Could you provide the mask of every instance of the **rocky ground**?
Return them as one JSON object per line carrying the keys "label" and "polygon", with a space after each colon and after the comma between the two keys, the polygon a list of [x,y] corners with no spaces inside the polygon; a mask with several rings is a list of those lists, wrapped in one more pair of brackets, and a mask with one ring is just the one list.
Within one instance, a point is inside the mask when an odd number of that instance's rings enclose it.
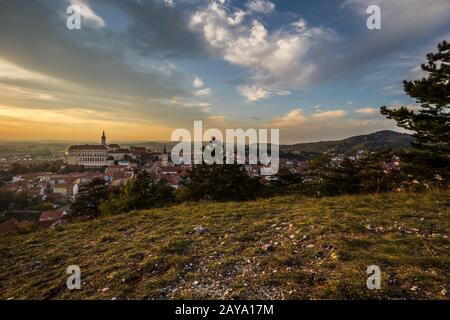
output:
{"label": "rocky ground", "polygon": [[[125,214],[61,226],[54,229],[0,237],[0,299],[354,299],[448,299],[450,276],[450,191],[437,191],[418,194],[390,194],[351,196],[317,199],[288,196],[241,203],[189,203],[168,208]],[[381,270],[381,290],[369,290],[366,285],[367,275],[366,270],[369,265],[378,265]],[[81,290],[68,290],[66,285],[68,265],[78,265],[81,270]]]}

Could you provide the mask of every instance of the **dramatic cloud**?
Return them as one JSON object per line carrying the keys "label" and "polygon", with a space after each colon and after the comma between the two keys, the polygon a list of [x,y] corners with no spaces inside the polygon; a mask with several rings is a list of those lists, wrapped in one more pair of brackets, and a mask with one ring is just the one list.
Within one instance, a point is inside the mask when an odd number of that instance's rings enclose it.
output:
{"label": "dramatic cloud", "polygon": [[[341,3],[322,1],[307,4],[303,1],[279,3],[274,0],[128,0],[0,1],[0,135],[23,134],[20,128],[33,128],[40,134],[52,136],[50,128],[58,128],[57,133],[71,136],[76,128],[90,135],[100,126],[130,130],[125,122],[136,122],[142,135],[158,127],[160,136],[175,127],[188,127],[196,119],[229,126],[262,126],[265,122],[281,128],[294,142],[296,134],[305,139],[315,140],[394,127],[395,122],[384,120],[375,106],[387,104],[406,105],[413,103],[403,92],[401,79],[417,79],[425,74],[417,67],[424,59],[425,53],[434,50],[438,41],[448,38],[450,7],[449,0],[348,0],[341,8]],[[382,30],[369,31],[366,27],[366,7],[372,4],[381,5]],[[66,26],[67,5],[80,5],[82,16],[82,30],[68,30]],[[314,106],[309,109],[288,109],[293,105]]]}
{"label": "dramatic cloud", "polygon": [[305,22],[295,24],[286,29],[271,32],[257,19],[244,19],[245,15],[240,9],[236,9],[214,2],[205,9],[197,11],[191,18],[191,28],[202,34],[211,51],[216,55],[237,66],[249,69],[251,83],[239,86],[239,91],[250,101],[257,101],[300,86],[306,82],[316,67],[308,55],[309,50],[312,44],[311,39],[315,39],[325,37],[326,31],[319,28],[307,28]]}
{"label": "dramatic cloud", "polygon": [[[0,84],[4,89],[0,96],[19,107],[32,104],[34,108],[38,107],[52,110],[78,108],[86,110],[108,109],[111,113],[125,110],[133,118],[148,118],[152,121],[175,126],[191,121],[208,117],[203,108],[186,110],[183,106],[167,105],[163,100],[169,97],[182,97],[194,105],[196,96],[205,97],[211,93],[211,89],[203,88],[198,92],[192,93],[192,76],[181,71],[171,62],[139,54],[139,47],[127,46],[126,39],[112,33],[108,28],[86,29],[71,31],[66,28],[65,15],[67,3],[44,4],[40,1],[24,2],[2,1],[0,5],[0,20],[3,27],[0,28],[0,42],[5,45],[0,46]],[[84,5],[84,17],[100,23],[99,16],[91,9],[87,10],[88,2],[72,1],[73,4]],[[22,91],[21,95],[14,94]],[[127,2],[130,7],[132,2]]]}
{"label": "dramatic cloud", "polygon": [[[346,44],[334,49],[340,52],[345,52],[345,55],[338,54],[327,63],[323,64],[318,76],[322,79],[329,78],[331,74],[337,76],[356,68],[363,64],[374,62],[387,55],[393,56],[402,50],[411,50],[410,45],[415,42],[422,40],[432,41],[435,46],[437,37],[442,40],[438,35],[448,33],[450,10],[450,1],[446,0],[348,0],[342,5],[341,10],[350,10],[356,14],[361,24],[359,31],[351,38],[345,40],[359,43],[356,48],[349,50]],[[370,30],[366,28],[367,8],[371,5],[378,5],[381,10],[381,30]],[[409,61],[415,64],[419,63],[417,59]]]}
{"label": "dramatic cloud", "polygon": [[192,3],[188,2],[185,6],[181,3],[175,2],[171,5],[166,4],[161,1],[145,1],[135,0],[119,1],[99,0],[108,5],[115,6],[127,16],[129,22],[123,38],[134,48],[143,54],[156,57],[192,57],[201,58],[206,52],[204,45],[200,36],[190,30],[189,26],[192,9]]}

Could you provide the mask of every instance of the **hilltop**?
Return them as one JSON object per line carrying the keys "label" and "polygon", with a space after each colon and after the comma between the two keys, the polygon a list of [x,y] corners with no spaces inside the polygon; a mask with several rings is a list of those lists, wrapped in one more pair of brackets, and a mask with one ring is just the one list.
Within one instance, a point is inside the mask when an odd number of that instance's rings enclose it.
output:
{"label": "hilltop", "polygon": [[333,151],[337,153],[353,153],[358,150],[363,149],[372,151],[385,148],[399,149],[404,148],[409,148],[413,138],[411,135],[388,130],[381,131],[365,135],[361,135],[335,141],[326,141],[285,145],[280,146],[280,150],[286,152],[313,154],[320,154],[329,151]]}
{"label": "hilltop", "polygon": [[[427,298],[448,299],[450,255],[450,191],[437,191],[418,194],[400,193],[335,197],[319,199],[287,196],[240,203],[187,203],[171,207],[119,215],[61,226],[53,229],[0,237],[0,299],[162,299],[181,298],[210,299],[331,299]],[[70,291],[66,288],[66,267],[73,264],[82,267],[82,290]],[[374,264],[380,266],[382,273],[382,290],[371,291],[366,288],[366,267]]]}

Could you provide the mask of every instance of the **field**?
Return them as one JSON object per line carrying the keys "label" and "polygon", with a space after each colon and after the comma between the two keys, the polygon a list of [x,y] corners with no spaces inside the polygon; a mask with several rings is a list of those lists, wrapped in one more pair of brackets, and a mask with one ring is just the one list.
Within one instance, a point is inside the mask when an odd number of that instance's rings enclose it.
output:
{"label": "field", "polygon": [[[411,193],[350,196],[317,199],[288,196],[241,203],[188,203],[172,207],[107,217],[93,221],[76,223],[47,230],[14,235],[5,235],[0,238],[0,299],[217,299],[448,299],[450,278],[450,191],[431,191],[418,194]],[[66,286],[66,269],[68,265],[80,265],[82,284],[81,290],[68,290]],[[381,290],[369,290],[366,286],[366,268],[372,264],[381,267]]]}

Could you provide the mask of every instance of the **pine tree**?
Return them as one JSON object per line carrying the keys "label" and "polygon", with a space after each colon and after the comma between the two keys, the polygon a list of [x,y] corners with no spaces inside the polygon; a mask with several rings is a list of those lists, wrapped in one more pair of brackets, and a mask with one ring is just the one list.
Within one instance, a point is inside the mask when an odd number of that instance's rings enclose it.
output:
{"label": "pine tree", "polygon": [[417,140],[412,144],[417,150],[428,151],[436,155],[444,156],[448,158],[450,154],[450,44],[445,41],[438,45],[438,53],[429,53],[427,56],[428,63],[421,66],[423,71],[428,72],[428,76],[419,80],[409,81],[404,81],[404,91],[411,97],[415,99],[421,105],[421,109],[417,112],[404,107],[397,109],[388,109],[385,105],[381,109],[381,113],[389,119],[397,121],[398,126],[414,132],[413,136]]}
{"label": "pine tree", "polygon": [[415,140],[412,144],[413,148],[411,151],[404,151],[400,154],[402,165],[402,170],[414,179],[418,178],[441,185],[450,178],[450,44],[445,41],[438,45],[438,52],[427,54],[427,63],[421,66],[422,70],[428,73],[428,76],[418,80],[410,81],[404,81],[404,89],[406,93],[420,104],[421,108],[416,112],[405,107],[394,109],[389,109],[385,106],[381,108],[381,113],[389,119],[397,120],[397,125],[413,132]]}

